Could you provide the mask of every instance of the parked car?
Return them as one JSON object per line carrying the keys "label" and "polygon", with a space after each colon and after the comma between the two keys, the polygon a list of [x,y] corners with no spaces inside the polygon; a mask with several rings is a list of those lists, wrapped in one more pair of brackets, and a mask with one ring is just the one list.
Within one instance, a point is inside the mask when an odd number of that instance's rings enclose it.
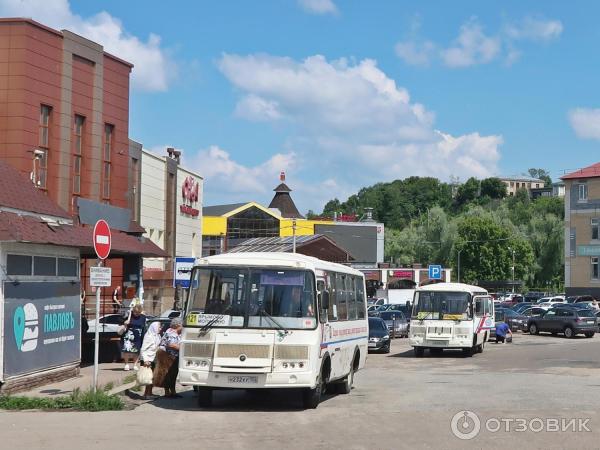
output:
{"label": "parked car", "polygon": [[582,302],[580,303],[563,303],[555,304],[554,307],[557,308],[561,308],[582,309],[592,309],[591,303]]}
{"label": "parked car", "polygon": [[516,312],[520,312],[532,306],[532,303],[530,302],[523,302],[512,306],[512,309]]}
{"label": "parked car", "polygon": [[582,295],[580,296],[570,296],[566,298],[566,302],[569,303],[589,303],[593,302],[594,298],[590,295]]}
{"label": "parked car", "polygon": [[508,307],[511,307],[516,304],[521,303],[525,301],[523,296],[518,294],[510,294],[510,296],[504,298],[502,302],[500,303]]}
{"label": "parked car", "polygon": [[543,315],[546,311],[546,309],[534,305],[534,306],[525,309],[520,312],[520,314],[521,314],[528,317],[534,316],[538,316]]}
{"label": "parked car", "polygon": [[369,334],[368,351],[381,351],[384,353],[390,353],[390,342],[391,342],[388,328],[384,320],[378,317],[371,317],[368,319],[369,327]]}
{"label": "parked car", "polygon": [[522,314],[515,311],[511,309],[502,309],[500,311],[504,318],[503,317],[504,322],[508,324],[512,332],[513,331],[527,331],[527,326],[528,316]]}
{"label": "parked car", "polygon": [[494,318],[495,322],[495,326],[492,328],[490,330],[489,340],[492,340],[496,338],[496,326],[501,323],[504,322],[504,316],[503,312],[504,308],[500,308],[495,310],[495,316]]}
{"label": "parked car", "polygon": [[549,332],[553,334],[564,333],[565,337],[571,338],[578,334],[583,334],[590,339],[598,330],[598,322],[594,311],[590,309],[580,309],[563,307],[561,308],[551,308],[543,315],[530,318],[528,322],[528,329],[531,334],[539,334],[539,332]]}
{"label": "parked car", "polygon": [[168,319],[176,318],[181,316],[181,311],[179,310],[169,309],[165,311],[159,316],[162,318],[170,318]]}
{"label": "parked car", "polygon": [[545,295],[541,292],[537,291],[530,291],[524,295],[524,301],[533,303],[544,296]]}
{"label": "parked car", "polygon": [[557,297],[546,297],[547,300],[543,302],[538,301],[537,305],[540,306],[549,306],[551,307],[556,305],[557,304],[562,304],[567,302],[564,298],[556,296]]}
{"label": "parked car", "polygon": [[383,298],[370,298],[367,300],[367,304],[370,305],[374,305],[378,306],[386,304],[385,303],[385,299]]}
{"label": "parked car", "polygon": [[375,307],[369,311],[368,310],[368,315],[371,317],[375,317],[379,316],[380,313],[386,311],[388,306],[389,305],[371,305]]}
{"label": "parked car", "polygon": [[[99,333],[117,333],[119,327],[123,324],[126,319],[122,314],[107,314],[99,318]],[[96,329],[96,321],[96,319],[88,320],[88,333],[95,333]]]}
{"label": "parked car", "polygon": [[408,337],[408,322],[404,314],[400,311],[385,311],[380,313],[378,317],[384,320],[392,337]]}

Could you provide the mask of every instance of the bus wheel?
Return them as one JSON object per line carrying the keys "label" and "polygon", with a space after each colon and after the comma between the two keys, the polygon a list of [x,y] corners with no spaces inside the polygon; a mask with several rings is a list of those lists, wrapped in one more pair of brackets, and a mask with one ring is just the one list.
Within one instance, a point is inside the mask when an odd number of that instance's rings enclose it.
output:
{"label": "bus wheel", "polygon": [[424,353],[424,348],[422,347],[414,347],[414,353],[415,357],[419,357],[417,358],[423,357]]}
{"label": "bus wheel", "polygon": [[213,397],[213,392],[212,388],[202,387],[198,387],[197,391],[197,395],[198,405],[202,407],[209,407],[212,405]]}
{"label": "bus wheel", "polygon": [[482,343],[477,346],[477,353],[483,353],[485,344],[485,339]]}
{"label": "bus wheel", "polygon": [[358,369],[360,358],[359,352],[356,352],[352,363],[350,369],[349,373],[342,382],[337,385],[337,393],[342,394],[349,394],[352,390],[354,375],[355,371]]}
{"label": "bus wheel", "polygon": [[316,385],[314,389],[307,389],[303,391],[303,407],[306,409],[315,409],[319,405],[325,386],[322,373],[320,373],[316,381]]}

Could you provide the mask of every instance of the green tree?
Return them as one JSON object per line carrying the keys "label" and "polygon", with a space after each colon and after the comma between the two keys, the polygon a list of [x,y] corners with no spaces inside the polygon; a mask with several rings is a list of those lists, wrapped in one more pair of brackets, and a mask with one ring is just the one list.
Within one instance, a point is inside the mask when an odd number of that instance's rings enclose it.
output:
{"label": "green tree", "polygon": [[468,203],[472,202],[479,196],[480,184],[479,180],[473,177],[471,177],[463,184],[458,187],[456,198],[456,203],[460,206],[465,205]]}
{"label": "green tree", "polygon": [[335,213],[339,213],[341,210],[341,205],[340,201],[336,198],[334,199],[329,201],[325,204],[322,215],[326,217],[333,217]]}
{"label": "green tree", "polygon": [[507,188],[506,184],[499,179],[500,178],[493,177],[489,178],[481,180],[481,196],[486,196],[492,199],[504,199],[507,195]]}
{"label": "green tree", "polygon": [[552,185],[552,180],[549,174],[545,169],[537,168],[530,168],[529,170],[528,168],[528,173],[531,177],[539,179],[544,181],[545,182],[545,186],[548,187]]}

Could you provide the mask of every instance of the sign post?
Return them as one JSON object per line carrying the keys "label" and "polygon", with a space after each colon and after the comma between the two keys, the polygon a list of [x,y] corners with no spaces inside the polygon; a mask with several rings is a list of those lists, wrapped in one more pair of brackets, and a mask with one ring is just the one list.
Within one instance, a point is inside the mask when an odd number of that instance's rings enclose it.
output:
{"label": "sign post", "polygon": [[[90,285],[96,288],[95,328],[94,349],[94,361],[93,390],[96,394],[98,387],[99,353],[99,334],[100,288],[103,286],[111,286],[111,269],[102,267],[102,262],[109,256],[111,248],[111,233],[107,222],[103,220],[98,220],[95,225],[93,232],[93,243],[94,249],[98,257],[97,267],[90,267]],[[108,285],[106,277],[108,273]]]}

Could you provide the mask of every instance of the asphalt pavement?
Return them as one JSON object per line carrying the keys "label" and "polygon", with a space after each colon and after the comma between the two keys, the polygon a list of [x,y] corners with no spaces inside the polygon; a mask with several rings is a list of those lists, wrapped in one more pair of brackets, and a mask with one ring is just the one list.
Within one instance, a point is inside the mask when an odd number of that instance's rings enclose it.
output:
{"label": "asphalt pavement", "polygon": [[261,449],[332,448],[357,449],[444,448],[505,448],[518,447],[552,449],[600,448],[600,337],[567,339],[548,335],[531,336],[518,333],[512,344],[488,344],[482,354],[467,358],[459,352],[448,351],[439,355],[414,358],[406,339],[395,339],[390,355],[370,354],[365,369],[356,375],[355,386],[350,395],[327,395],[317,410],[302,410],[298,392],[280,390],[267,392],[222,391],[216,394],[215,405],[210,409],[198,408],[192,391],[185,391],[181,399],[160,399],[123,412],[91,413],[62,412],[57,413],[37,412],[0,413],[0,433],[6,447],[57,449],[126,447],[150,449],[179,448]]}

